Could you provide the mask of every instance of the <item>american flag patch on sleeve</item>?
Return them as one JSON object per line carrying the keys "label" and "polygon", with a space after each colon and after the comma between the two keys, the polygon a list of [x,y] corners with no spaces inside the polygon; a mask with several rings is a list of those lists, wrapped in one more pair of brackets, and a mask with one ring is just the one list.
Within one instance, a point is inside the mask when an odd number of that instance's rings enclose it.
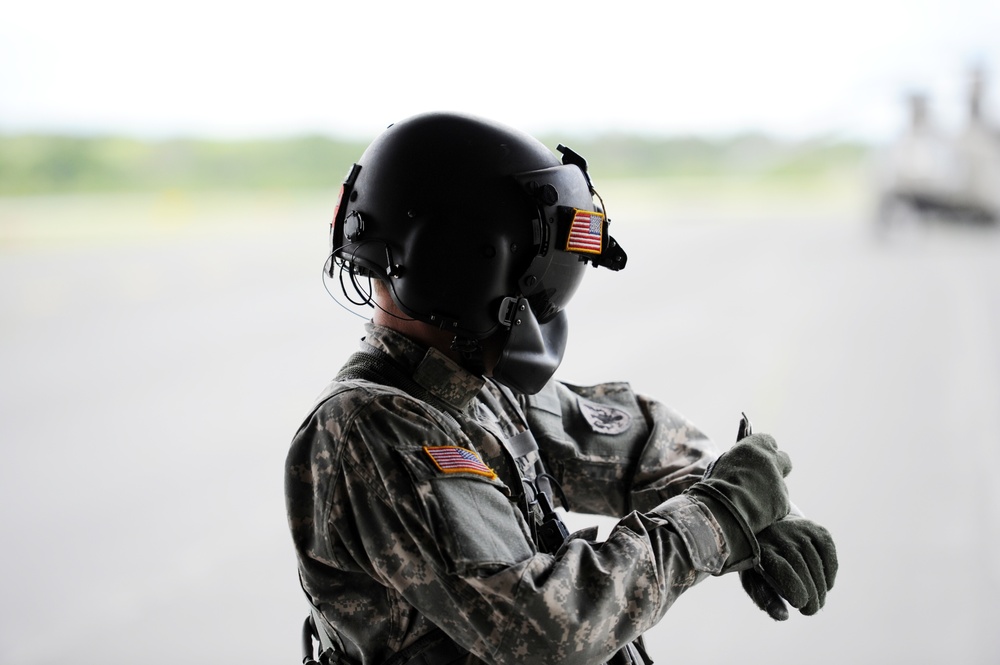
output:
{"label": "american flag patch on sleeve", "polygon": [[603,227],[604,223],[604,214],[600,212],[575,209],[566,242],[565,251],[598,254],[602,254]]}
{"label": "american flag patch on sleeve", "polygon": [[480,457],[473,451],[458,446],[425,446],[423,449],[431,459],[435,466],[443,473],[473,473],[491,478],[496,478],[495,472],[481,461]]}

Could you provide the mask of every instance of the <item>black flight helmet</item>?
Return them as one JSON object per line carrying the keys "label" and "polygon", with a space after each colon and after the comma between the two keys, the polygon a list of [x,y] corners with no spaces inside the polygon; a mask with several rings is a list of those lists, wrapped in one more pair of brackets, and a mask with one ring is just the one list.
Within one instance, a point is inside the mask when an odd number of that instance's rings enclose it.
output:
{"label": "black flight helmet", "polygon": [[566,341],[565,307],[578,287],[588,263],[616,270],[625,267],[626,255],[608,233],[605,213],[596,200],[583,158],[561,145],[562,161],[532,136],[480,117],[430,112],[393,124],[370,144],[344,182],[332,225],[332,274],[335,264],[351,272],[385,281],[396,305],[405,315],[455,333],[454,348],[462,353],[465,365],[474,372],[482,372],[481,341],[495,335],[504,335],[500,360],[493,372],[494,379],[526,394],[537,392],[552,375],[563,357]]}

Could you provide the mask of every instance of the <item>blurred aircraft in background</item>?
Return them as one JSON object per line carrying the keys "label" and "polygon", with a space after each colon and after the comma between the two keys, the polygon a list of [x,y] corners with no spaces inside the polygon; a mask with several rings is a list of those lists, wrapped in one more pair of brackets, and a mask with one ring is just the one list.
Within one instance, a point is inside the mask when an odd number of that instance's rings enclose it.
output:
{"label": "blurred aircraft in background", "polygon": [[978,67],[972,71],[966,103],[966,117],[964,126],[956,132],[949,132],[939,127],[931,116],[929,99],[925,93],[915,92],[908,97],[910,126],[883,155],[878,176],[877,222],[883,230],[902,223],[936,221],[959,221],[997,224],[1000,220],[1000,131],[984,111],[985,85],[985,71]]}

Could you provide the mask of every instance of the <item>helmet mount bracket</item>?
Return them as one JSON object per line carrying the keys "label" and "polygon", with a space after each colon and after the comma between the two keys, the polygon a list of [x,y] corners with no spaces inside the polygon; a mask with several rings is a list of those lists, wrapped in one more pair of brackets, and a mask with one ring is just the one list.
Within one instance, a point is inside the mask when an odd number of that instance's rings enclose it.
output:
{"label": "helmet mount bracket", "polygon": [[556,149],[562,154],[562,163],[576,165],[582,171],[592,195],[596,193],[588,171],[586,159],[568,147],[562,144],[558,144]]}

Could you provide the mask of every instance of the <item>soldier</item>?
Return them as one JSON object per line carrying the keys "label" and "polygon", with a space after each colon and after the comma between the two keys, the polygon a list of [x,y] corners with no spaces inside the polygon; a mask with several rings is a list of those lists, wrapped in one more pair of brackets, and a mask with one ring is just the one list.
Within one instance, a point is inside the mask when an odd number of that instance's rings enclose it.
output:
{"label": "soldier", "polygon": [[[480,118],[450,114],[425,114],[397,123],[374,140],[344,181],[331,229],[332,249],[327,271],[354,301],[375,307],[360,347],[320,396],[294,438],[286,465],[287,511],[302,583],[321,645],[321,661],[366,665],[473,663],[649,663],[640,635],[656,624],[679,595],[707,576],[739,571],[754,602],[777,619],[788,616],[784,599],[807,615],[820,610],[836,573],[836,551],[827,531],[807,519],[792,517],[784,479],[791,462],[768,435],[748,435],[719,458],[704,435],[675,411],[618,383],[582,388],[551,380],[566,346],[566,307],[588,264],[617,271],[625,267],[627,255],[608,233],[608,222],[580,156],[560,145],[563,161],[527,134]],[[568,535],[555,506],[621,518],[605,540],[597,542],[595,529]]]}

